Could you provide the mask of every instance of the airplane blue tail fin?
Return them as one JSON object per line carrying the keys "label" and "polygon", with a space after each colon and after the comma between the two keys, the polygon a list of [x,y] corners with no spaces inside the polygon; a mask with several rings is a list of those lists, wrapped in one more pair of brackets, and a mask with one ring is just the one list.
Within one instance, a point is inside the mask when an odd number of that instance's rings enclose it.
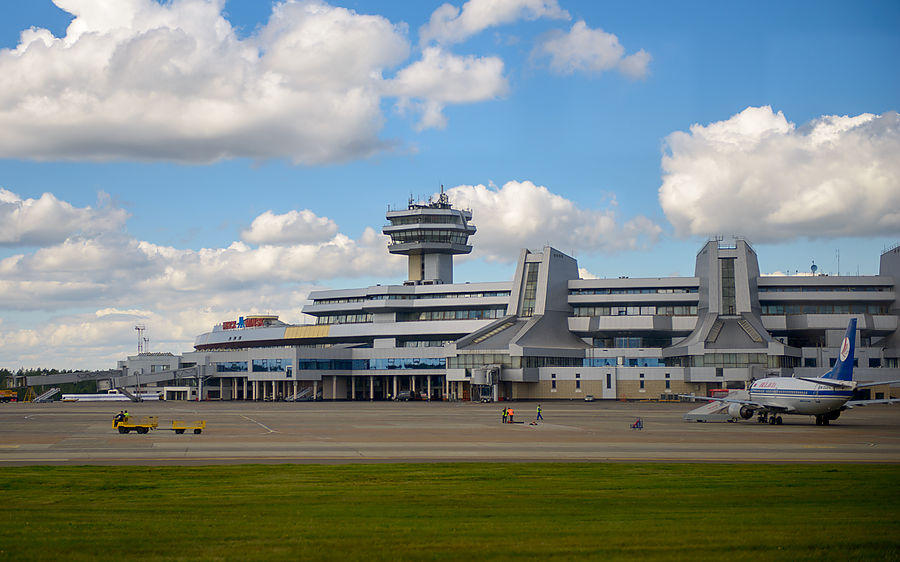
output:
{"label": "airplane blue tail fin", "polygon": [[857,320],[856,318],[852,318],[849,323],[847,330],[840,346],[838,359],[832,369],[823,375],[822,378],[834,379],[844,381],[852,381],[852,376],[854,363]]}

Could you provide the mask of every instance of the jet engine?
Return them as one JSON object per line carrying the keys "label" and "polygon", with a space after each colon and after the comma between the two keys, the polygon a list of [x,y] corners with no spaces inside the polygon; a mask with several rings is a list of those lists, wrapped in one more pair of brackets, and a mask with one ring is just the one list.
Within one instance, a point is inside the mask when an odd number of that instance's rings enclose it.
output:
{"label": "jet engine", "polygon": [[744,419],[750,419],[753,415],[753,410],[747,406],[736,403],[729,404],[729,406],[727,411],[728,415],[735,419],[739,418]]}

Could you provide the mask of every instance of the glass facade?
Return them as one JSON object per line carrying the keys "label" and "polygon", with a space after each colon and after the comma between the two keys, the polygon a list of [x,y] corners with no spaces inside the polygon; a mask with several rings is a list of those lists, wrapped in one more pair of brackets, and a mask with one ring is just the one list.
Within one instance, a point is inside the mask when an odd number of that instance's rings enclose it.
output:
{"label": "glass facade", "polygon": [[629,316],[650,315],[673,316],[693,316],[697,315],[697,305],[667,305],[663,306],[647,305],[636,305],[622,304],[611,306],[575,306],[573,310],[573,315],[580,317],[605,316]]}
{"label": "glass facade", "polygon": [[698,293],[698,287],[676,287],[674,288],[609,288],[587,289],[573,289],[569,291],[569,295],[607,295],[630,294],[679,294],[688,293],[686,294]]}
{"label": "glass facade", "polygon": [[417,348],[430,347],[443,347],[453,342],[455,340],[404,340],[397,342],[397,347]]}
{"label": "glass facade", "polygon": [[537,282],[539,267],[540,264],[536,262],[530,262],[525,264],[525,276],[519,317],[529,317],[533,316],[536,302]]}
{"label": "glass facade", "polygon": [[736,315],[736,301],[735,274],[734,265],[736,260],[733,258],[720,258],[721,286],[721,313],[725,315]]}
{"label": "glass facade", "polygon": [[298,370],[326,370],[349,371],[380,370],[427,369],[441,369],[446,367],[446,360],[442,358],[390,358],[388,359],[309,359],[299,359],[298,364]]}
{"label": "glass facade", "polygon": [[401,216],[390,218],[391,226],[398,226],[414,224],[463,224],[461,216],[454,214],[441,215],[423,214],[424,215]]}
{"label": "glass facade", "polygon": [[317,299],[313,301],[313,305],[323,305],[357,303],[369,301],[394,300],[444,299],[451,298],[473,298],[496,297],[508,297],[511,291],[481,291],[479,292],[443,293],[400,294],[389,294],[369,295],[365,297],[355,297],[337,298]]}
{"label": "glass facade", "polygon": [[782,286],[777,287],[759,287],[758,291],[761,293],[768,292],[879,292],[892,291],[894,287],[888,286],[797,286]]}
{"label": "glass facade", "polygon": [[889,314],[889,304],[845,303],[830,303],[826,304],[818,303],[816,304],[767,304],[761,305],[763,315],[785,315],[808,314],[851,314],[855,313],[860,314]]}
{"label": "glass facade", "polygon": [[787,356],[769,356],[764,353],[716,353],[703,355],[678,357],[666,359],[666,366],[701,367],[734,368],[740,368],[754,366],[760,366],[770,368],[790,368],[799,366],[799,358]]}
{"label": "glass facade", "polygon": [[446,243],[465,245],[467,241],[468,235],[465,231],[437,229],[415,229],[389,233],[394,244],[423,242]]}
{"label": "glass facade", "polygon": [[372,323],[372,314],[366,313],[361,314],[342,314],[319,316],[316,322],[317,325],[345,324],[362,323]]}
{"label": "glass facade", "polygon": [[494,319],[503,317],[506,313],[506,306],[502,307],[488,307],[472,309],[450,310],[436,310],[398,313],[396,317],[398,322],[423,321],[450,320],[485,319]]}
{"label": "glass facade", "polygon": [[583,366],[588,367],[652,367],[665,366],[663,360],[656,358],[619,358],[612,357],[608,358],[586,358],[583,362]]}
{"label": "glass facade", "polygon": [[245,361],[237,361],[235,362],[221,362],[216,365],[216,371],[221,373],[230,372],[248,372],[248,363]]}
{"label": "glass facade", "polygon": [[292,365],[292,359],[254,359],[252,362],[252,372],[282,372]]}
{"label": "glass facade", "polygon": [[593,346],[599,348],[655,348],[670,347],[672,339],[665,337],[620,336],[607,336],[605,337],[597,337],[593,338]]}

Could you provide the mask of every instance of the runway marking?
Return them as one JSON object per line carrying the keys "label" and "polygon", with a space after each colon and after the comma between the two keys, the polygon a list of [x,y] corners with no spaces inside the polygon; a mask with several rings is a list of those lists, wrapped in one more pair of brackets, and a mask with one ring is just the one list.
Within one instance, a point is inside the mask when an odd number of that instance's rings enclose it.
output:
{"label": "runway marking", "polygon": [[274,430],[270,428],[264,424],[246,416],[242,414],[241,413],[241,417],[258,425],[265,429],[270,433],[280,433],[276,430]]}

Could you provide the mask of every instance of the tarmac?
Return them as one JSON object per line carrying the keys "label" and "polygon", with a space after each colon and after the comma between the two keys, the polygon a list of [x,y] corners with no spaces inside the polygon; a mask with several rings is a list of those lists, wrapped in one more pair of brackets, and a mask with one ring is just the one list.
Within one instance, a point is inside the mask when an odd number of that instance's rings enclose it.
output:
{"label": "tarmac", "polygon": [[[681,417],[699,403],[542,401],[544,420],[532,426],[537,402],[511,402],[484,404],[461,402],[192,402],[0,404],[0,466],[29,465],[200,465],[223,464],[431,462],[601,462],[828,463],[900,463],[900,406],[876,405],[848,410],[829,426],[816,426],[810,416],[785,416],[783,426],[760,424],[753,419],[734,423],[686,423]],[[133,419],[147,415],[159,416],[159,429],[146,434],[120,434],[110,426],[113,417],[120,409],[128,409]],[[200,435],[163,430],[175,420],[191,421],[205,419],[206,427]],[[502,407],[514,407],[516,424],[501,424]],[[643,420],[643,430],[630,429],[637,417]]]}

